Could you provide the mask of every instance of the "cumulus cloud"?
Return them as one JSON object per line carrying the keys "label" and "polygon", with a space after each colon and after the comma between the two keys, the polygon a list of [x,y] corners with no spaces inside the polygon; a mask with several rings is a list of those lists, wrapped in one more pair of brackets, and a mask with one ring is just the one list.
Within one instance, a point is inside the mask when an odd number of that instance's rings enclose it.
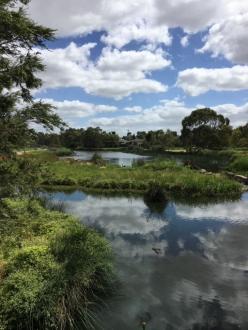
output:
{"label": "cumulus cloud", "polygon": [[98,114],[107,113],[112,113],[118,111],[117,107],[108,105],[101,105],[103,104],[98,105],[92,103],[82,102],[78,100],[74,100],[70,101],[71,100],[58,101],[51,99],[43,99],[43,101],[48,103],[55,107],[56,107],[56,112],[61,116],[63,120],[69,124],[74,127],[82,127],[82,121],[80,124],[80,120],[88,117],[92,117]]}
{"label": "cumulus cloud", "polygon": [[189,35],[185,35],[187,36],[182,37],[180,42],[182,46],[183,47],[187,47],[189,44]]}
{"label": "cumulus cloud", "polygon": [[[191,113],[195,109],[204,107],[206,105],[197,105],[194,107],[189,107],[183,102],[176,99],[174,100],[163,100],[157,105],[150,108],[132,107],[128,107],[123,109],[131,113],[126,115],[122,115],[117,117],[108,117],[94,118],[90,120],[89,124],[95,126],[100,126],[108,130],[115,130],[124,134],[127,126],[134,131],[140,130],[161,129],[168,129],[175,130],[179,132],[181,128],[181,122],[183,118]],[[226,117],[230,118],[231,124],[235,127],[246,123],[248,116],[248,103],[238,106],[231,104],[223,104],[210,107],[212,108]]]}
{"label": "cumulus cloud", "polygon": [[[200,0],[177,0],[173,1],[169,0],[138,0],[134,1],[130,0],[114,0],[95,0],[91,1],[83,0],[71,0],[69,5],[67,0],[54,0],[51,2],[47,0],[32,0],[29,11],[34,19],[58,30],[58,36],[64,36],[86,34],[96,30],[101,30],[110,31],[119,26],[123,27],[135,23],[137,23],[145,19],[151,27],[155,25],[160,26],[176,27],[180,26],[187,31],[196,32],[204,29],[214,23],[218,22],[225,17],[229,17],[247,11],[248,5],[246,1],[240,0],[221,0],[217,2],[213,0],[204,1]],[[135,31],[134,36],[138,36]]]}
{"label": "cumulus cloud", "polygon": [[233,91],[244,90],[248,88],[248,66],[235,66],[231,68],[208,69],[206,68],[193,68],[184,70],[179,73],[177,82],[177,86],[182,88],[185,92],[192,96],[197,96],[201,94],[205,93],[211,90],[216,91]]}
{"label": "cumulus cloud", "polygon": [[108,34],[103,36],[101,40],[107,44],[117,46],[115,47],[120,48],[134,40],[141,42],[145,42],[149,44],[154,45],[163,44],[167,46],[171,44],[171,38],[169,34],[168,28],[165,26],[153,26],[142,20],[142,21],[136,24],[127,25],[123,26],[119,26],[111,30]]}
{"label": "cumulus cloud", "polygon": [[184,103],[177,100],[163,100],[159,104],[154,106],[150,108],[142,109],[135,107],[125,109],[130,112],[134,112],[135,114],[124,115],[116,117],[113,117],[92,119],[90,123],[95,126],[101,125],[103,127],[107,129],[115,128],[117,131],[121,131],[124,127],[128,127],[132,130],[147,129],[145,130],[154,129],[169,128],[175,130],[179,130],[180,124],[183,117],[191,112],[194,108],[187,108]]}
{"label": "cumulus cloud", "polygon": [[[127,1],[118,0],[114,1],[110,0],[95,0],[91,1],[83,0],[71,0],[69,6],[67,0],[54,0],[51,2],[47,0],[32,0],[29,6],[29,11],[33,18],[41,23],[56,29],[59,37],[86,35],[94,31],[105,31],[102,41],[119,49],[133,40],[150,43],[156,46],[160,44],[170,45],[171,39],[168,30],[170,28],[181,27],[185,32],[196,33],[211,28],[205,40],[205,44],[201,51],[210,51],[215,56],[220,54],[233,61],[239,64],[247,63],[247,36],[246,32],[247,28],[248,2],[243,0],[210,0],[206,1],[198,0],[145,0]],[[187,37],[182,38],[182,45],[187,45]]]}
{"label": "cumulus cloud", "polygon": [[205,39],[205,44],[200,50],[200,52],[211,52],[214,57],[219,56],[223,56],[229,60],[234,63],[241,64],[248,64],[248,40],[247,36],[248,24],[248,11],[247,13],[233,16],[217,24],[215,24],[210,28],[209,33]]}
{"label": "cumulus cloud", "polygon": [[94,62],[90,60],[90,50],[96,45],[91,43],[79,46],[72,42],[69,46],[63,49],[45,50],[41,50],[40,53],[46,67],[46,71],[41,73],[41,77],[44,82],[44,88],[76,87],[80,87],[90,94],[120,99],[135,93],[165,92],[168,87],[155,80],[146,78],[152,71],[162,69],[169,66],[170,62],[160,50],[153,52],[147,50],[139,51],[120,51],[116,49],[104,48],[98,61]]}

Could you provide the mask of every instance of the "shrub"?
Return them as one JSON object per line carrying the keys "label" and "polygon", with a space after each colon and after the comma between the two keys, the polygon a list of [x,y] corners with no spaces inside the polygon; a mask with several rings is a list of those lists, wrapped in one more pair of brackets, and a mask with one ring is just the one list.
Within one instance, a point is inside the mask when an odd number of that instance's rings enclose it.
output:
{"label": "shrub", "polygon": [[57,150],[55,152],[56,156],[61,157],[69,156],[73,155],[73,151],[71,149],[65,148],[64,147],[62,148],[55,149]]}
{"label": "shrub", "polygon": [[106,161],[104,160],[100,154],[96,153],[94,153],[91,159],[91,162],[96,165],[102,166],[106,165]]}
{"label": "shrub", "polygon": [[113,274],[111,249],[107,241],[94,231],[85,227],[72,217],[62,213],[46,210],[36,201],[31,202],[16,200],[5,200],[4,205],[4,213],[7,219],[1,223],[0,258],[0,329],[94,329],[94,321],[96,309],[102,305],[103,299],[112,294],[115,283],[115,278]]}

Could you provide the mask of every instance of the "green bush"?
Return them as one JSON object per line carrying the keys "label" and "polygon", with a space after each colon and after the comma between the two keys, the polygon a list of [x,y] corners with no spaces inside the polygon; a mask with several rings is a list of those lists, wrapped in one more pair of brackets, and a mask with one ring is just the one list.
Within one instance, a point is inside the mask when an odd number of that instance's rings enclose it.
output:
{"label": "green bush", "polygon": [[106,165],[106,161],[104,160],[100,154],[96,153],[94,153],[91,159],[91,162],[96,165],[102,166]]}
{"label": "green bush", "polygon": [[248,174],[248,156],[241,156],[239,157],[238,157],[230,164],[229,168],[234,171],[247,172]]}
{"label": "green bush", "polygon": [[55,152],[56,156],[61,157],[69,156],[73,155],[73,151],[70,149],[62,147],[63,148],[59,148],[55,150]]}
{"label": "green bush", "polygon": [[113,274],[111,249],[107,241],[94,231],[85,227],[72,217],[62,213],[46,210],[36,201],[31,202],[16,200],[5,200],[3,208],[6,219],[1,222],[0,241],[0,329],[94,329],[94,319],[96,310],[102,305],[102,300],[112,294],[115,283],[115,278]]}

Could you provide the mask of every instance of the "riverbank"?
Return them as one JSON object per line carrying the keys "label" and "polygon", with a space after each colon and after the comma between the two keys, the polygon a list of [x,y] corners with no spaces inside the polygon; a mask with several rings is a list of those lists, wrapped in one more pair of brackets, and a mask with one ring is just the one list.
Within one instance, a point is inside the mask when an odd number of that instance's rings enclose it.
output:
{"label": "riverbank", "polygon": [[73,217],[60,212],[47,210],[38,201],[16,200],[4,200],[1,205],[0,258],[0,329],[52,329],[85,328],[90,329],[94,328],[95,314],[97,310],[102,304],[102,299],[110,296],[113,292],[115,278],[112,266],[112,254],[110,246],[107,241],[93,230],[82,225]]}

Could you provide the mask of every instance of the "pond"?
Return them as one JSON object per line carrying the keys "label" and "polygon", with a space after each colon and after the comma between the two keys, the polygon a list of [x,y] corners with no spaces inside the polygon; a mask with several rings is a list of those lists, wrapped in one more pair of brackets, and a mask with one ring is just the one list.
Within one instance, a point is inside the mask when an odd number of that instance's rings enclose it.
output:
{"label": "pond", "polygon": [[[110,151],[98,151],[97,154],[101,155],[102,158],[110,163],[128,167],[132,166],[133,162],[137,161],[139,159],[149,160],[151,157],[147,156],[144,156],[136,154],[122,152]],[[70,158],[72,158],[78,160],[86,160],[84,161],[90,160],[95,153],[95,151],[75,151],[75,155]]]}
{"label": "pond", "polygon": [[248,329],[248,315],[247,311],[248,293],[248,193],[243,194],[241,200],[202,205],[191,205],[186,202],[169,201],[163,205],[158,206],[145,201],[140,197],[110,197],[93,195],[78,191],[72,192],[54,192],[50,194],[54,202],[65,202],[65,211],[76,216],[84,223],[96,229],[107,237],[113,246],[118,273],[121,284],[121,293],[110,304],[109,309],[99,316],[100,329],[113,330],[149,329],[156,330],[223,329]]}

